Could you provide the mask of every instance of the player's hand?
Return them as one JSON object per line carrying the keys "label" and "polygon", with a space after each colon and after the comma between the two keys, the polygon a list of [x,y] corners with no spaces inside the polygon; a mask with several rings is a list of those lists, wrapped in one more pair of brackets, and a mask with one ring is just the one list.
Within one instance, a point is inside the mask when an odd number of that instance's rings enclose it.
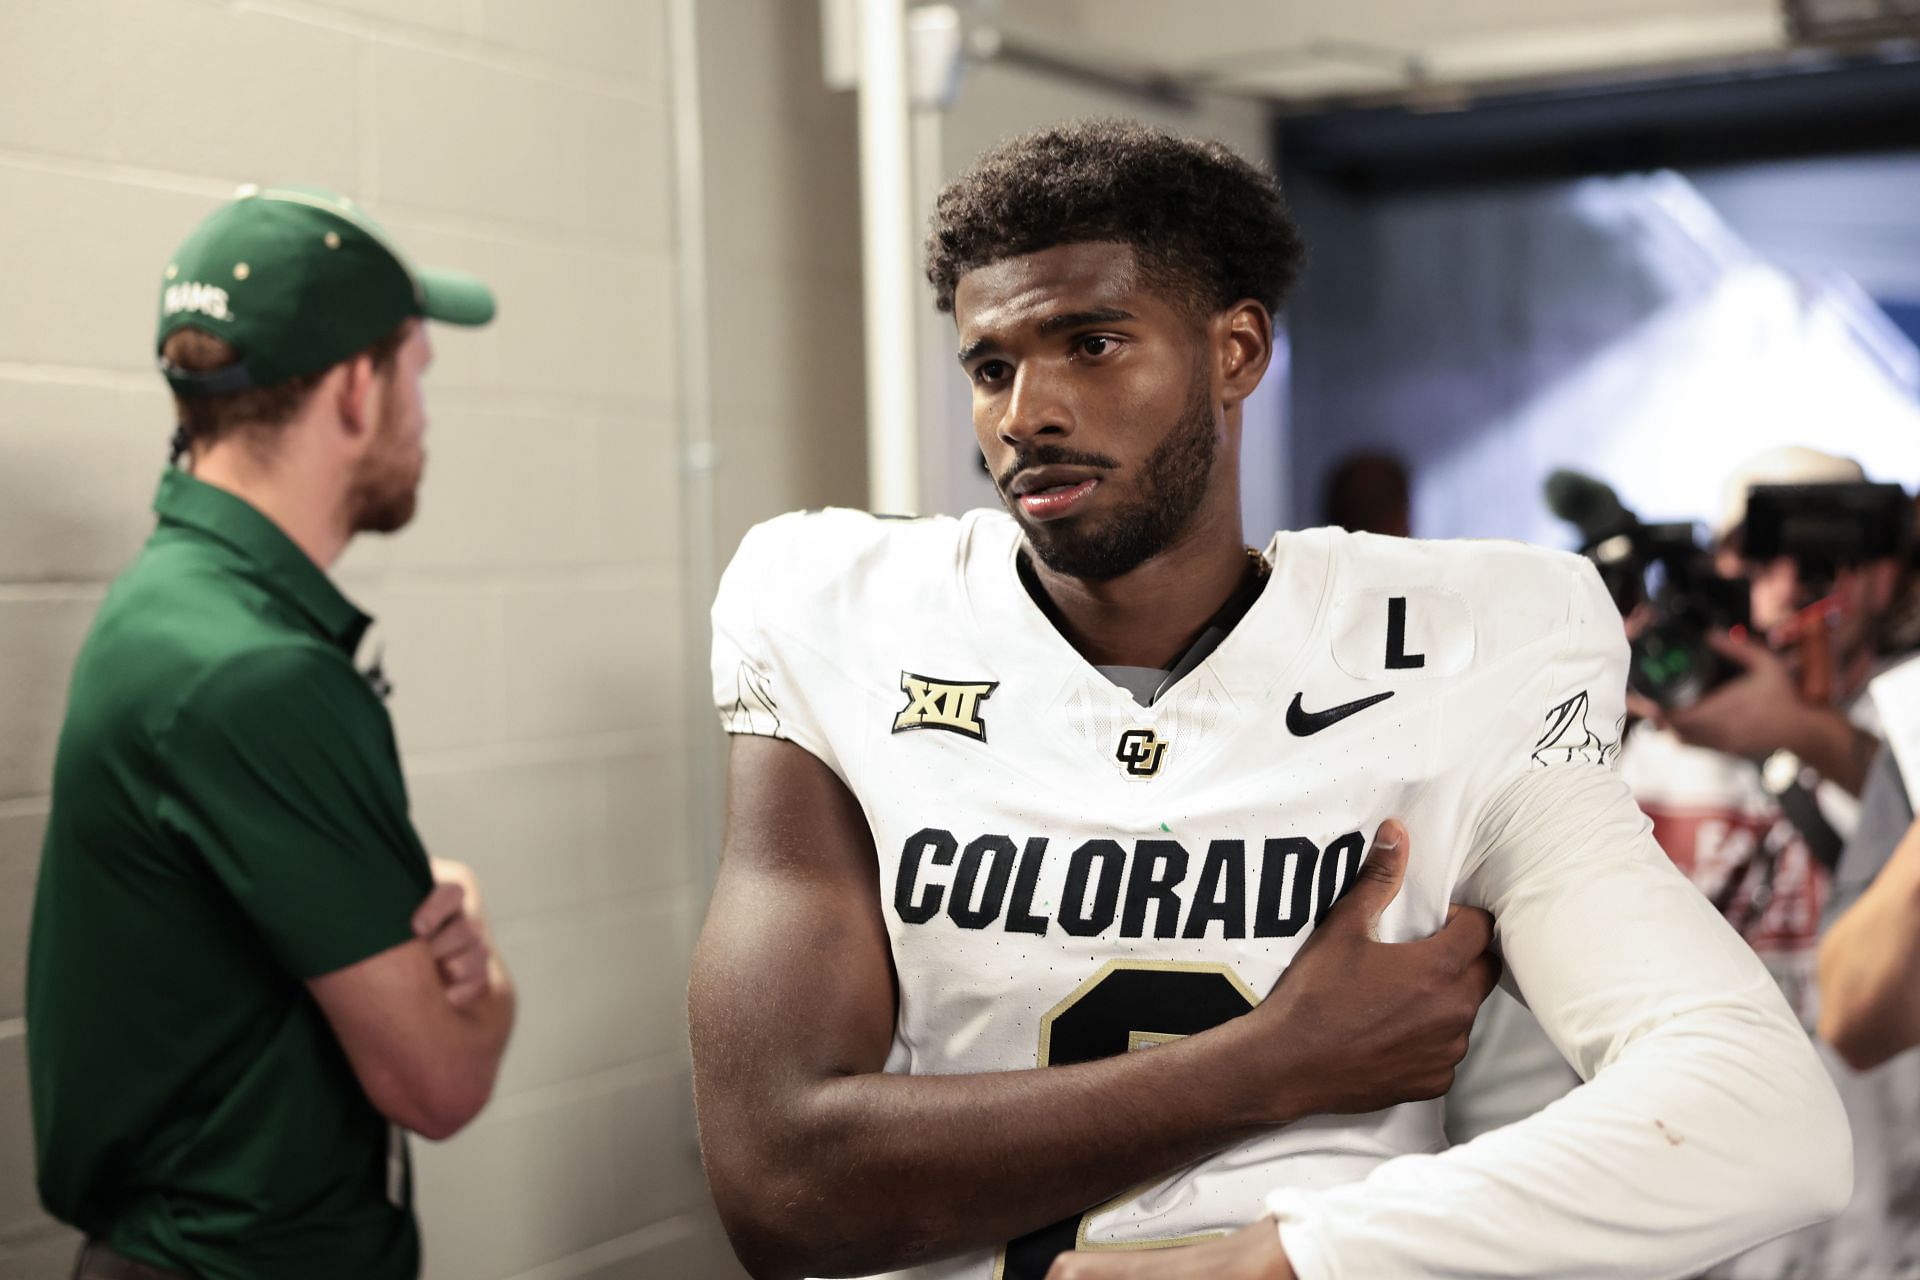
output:
{"label": "player's hand", "polygon": [[1275,1221],[1267,1218],[1219,1239],[1194,1245],[1162,1249],[1066,1253],[1059,1256],[1048,1271],[1046,1280],[1295,1280],[1295,1274],[1281,1246]]}
{"label": "player's hand", "polygon": [[481,905],[479,887],[470,869],[461,863],[439,859],[430,860],[436,886],[411,917],[414,934],[427,943],[434,957],[447,1000],[456,1008],[464,1007],[488,992],[493,982],[496,969],[493,948]]}
{"label": "player's hand", "polygon": [[1275,1097],[1274,1123],[1287,1123],[1309,1114],[1354,1114],[1441,1096],[1450,1088],[1477,1011],[1497,981],[1501,962],[1491,953],[1492,919],[1484,910],[1454,905],[1442,929],[1426,940],[1386,944],[1377,938],[1378,919],[1399,891],[1410,853],[1410,838],[1403,824],[1391,819],[1380,826],[1353,888],[1333,908],[1249,1020],[1263,1020],[1262,1036],[1272,1047],[1275,1062],[1286,1064],[1287,1097]]}

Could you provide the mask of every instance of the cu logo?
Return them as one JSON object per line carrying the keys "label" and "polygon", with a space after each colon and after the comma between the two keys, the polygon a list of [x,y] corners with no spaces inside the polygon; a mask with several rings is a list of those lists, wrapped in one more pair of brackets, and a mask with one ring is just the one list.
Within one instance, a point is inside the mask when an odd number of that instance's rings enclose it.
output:
{"label": "cu logo", "polygon": [[1158,739],[1152,729],[1135,729],[1125,730],[1119,741],[1115,757],[1125,768],[1129,776],[1151,778],[1160,770],[1168,744]]}

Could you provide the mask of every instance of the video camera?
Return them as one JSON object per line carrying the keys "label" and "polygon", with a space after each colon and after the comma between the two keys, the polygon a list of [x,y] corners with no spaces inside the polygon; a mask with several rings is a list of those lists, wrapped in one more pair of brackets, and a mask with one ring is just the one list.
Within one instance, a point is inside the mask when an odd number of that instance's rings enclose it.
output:
{"label": "video camera", "polygon": [[[1628,687],[1666,709],[1686,707],[1739,671],[1708,645],[1708,634],[1748,626],[1748,582],[1724,577],[1717,571],[1712,549],[1690,522],[1647,524],[1623,506],[1609,485],[1577,472],[1556,469],[1545,483],[1548,508],[1580,530],[1583,554],[1593,560],[1623,617],[1647,603],[1652,615],[1631,643]],[[1824,596],[1839,569],[1902,552],[1912,513],[1906,493],[1897,484],[1845,483],[1809,485],[1756,485],[1749,491],[1740,550],[1745,561],[1767,561],[1784,555],[1797,561],[1802,581]]]}

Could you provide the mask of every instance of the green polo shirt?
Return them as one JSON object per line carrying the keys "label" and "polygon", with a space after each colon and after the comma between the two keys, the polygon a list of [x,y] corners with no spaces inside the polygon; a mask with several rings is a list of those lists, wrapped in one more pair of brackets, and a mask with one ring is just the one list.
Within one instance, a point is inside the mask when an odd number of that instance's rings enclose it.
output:
{"label": "green polo shirt", "polygon": [[411,914],[432,886],[428,860],[412,826],[389,717],[351,658],[369,622],[272,522],[239,498],[173,470],[159,486],[156,533],[109,591],[78,658],[61,738],[32,926],[27,979],[28,1050],[40,1196],[50,1212],[131,1256],[208,1280],[412,1280],[419,1268],[418,1236],[387,1124],[369,1102],[305,982],[409,940]]}

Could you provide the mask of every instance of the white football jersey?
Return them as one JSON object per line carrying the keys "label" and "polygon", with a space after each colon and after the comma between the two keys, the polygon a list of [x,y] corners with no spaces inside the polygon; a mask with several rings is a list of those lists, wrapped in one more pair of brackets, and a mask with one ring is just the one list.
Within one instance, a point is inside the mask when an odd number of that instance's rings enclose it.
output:
{"label": "white football jersey", "polygon": [[[1645,1017],[1665,1018],[1707,989],[1790,1026],[1758,969],[1654,848],[1613,770],[1624,716],[1625,644],[1618,616],[1592,568],[1578,557],[1505,543],[1431,543],[1318,530],[1278,534],[1265,550],[1273,571],[1261,595],[1213,653],[1149,707],[1108,681],[1053,627],[1018,579],[1019,527],[1003,512],[895,521],[840,510],[780,517],[748,533],[714,604],[714,694],[727,730],[789,739],[831,767],[862,805],[878,852],[879,889],[900,990],[889,1072],[945,1075],[1034,1068],[1144,1050],[1243,1014],[1268,993],[1354,876],[1378,824],[1399,817],[1413,841],[1405,884],[1380,924],[1388,942],[1429,936],[1455,901],[1494,909],[1515,981],[1583,1075],[1618,1053]],[[1439,1101],[1365,1115],[1314,1117],[1249,1141],[1016,1242],[897,1273],[923,1280],[1039,1280],[1060,1250],[1173,1241],[1232,1229],[1274,1211],[1301,1276],[1412,1274],[1379,1236],[1444,1227],[1446,1189],[1486,1210],[1486,1188],[1469,1167],[1441,1169],[1439,1203],[1401,1214],[1394,1195],[1375,1196],[1359,1221],[1326,1194],[1407,1159],[1445,1161]],[[1558,878],[1584,899],[1595,865],[1647,898],[1656,935],[1679,929],[1677,990],[1657,980],[1610,1006],[1581,986],[1615,977],[1605,959],[1592,966],[1576,903],[1533,892]],[[1620,938],[1629,976],[1659,959],[1644,938]],[[1508,1259],[1513,1225],[1481,1224],[1487,1248]],[[1573,1216],[1593,1219],[1581,1200],[1614,1184],[1564,1187]],[[1503,1274],[1452,1254],[1446,1274]],[[1538,918],[1542,937],[1532,946],[1510,926]],[[1564,828],[1535,840],[1536,811]],[[1686,1240],[1676,1262],[1719,1246]]]}

